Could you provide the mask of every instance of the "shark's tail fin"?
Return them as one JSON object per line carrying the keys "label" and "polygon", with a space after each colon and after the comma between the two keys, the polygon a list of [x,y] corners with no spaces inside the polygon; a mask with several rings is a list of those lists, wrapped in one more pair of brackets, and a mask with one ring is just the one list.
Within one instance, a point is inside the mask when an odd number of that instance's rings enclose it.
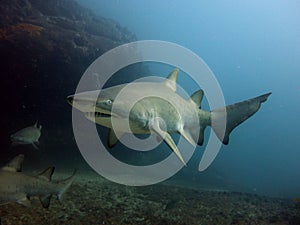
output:
{"label": "shark's tail fin", "polygon": [[226,145],[229,143],[229,136],[232,130],[240,124],[249,118],[258,111],[262,103],[265,102],[271,93],[269,93],[250,99],[237,103],[224,107],[217,109],[211,111],[211,126],[218,138]]}
{"label": "shark's tail fin", "polygon": [[73,182],[75,177],[75,175],[77,171],[76,169],[75,169],[72,175],[69,177],[63,180],[58,182],[59,188],[58,193],[57,195],[59,200],[61,201],[65,192],[66,192]]}

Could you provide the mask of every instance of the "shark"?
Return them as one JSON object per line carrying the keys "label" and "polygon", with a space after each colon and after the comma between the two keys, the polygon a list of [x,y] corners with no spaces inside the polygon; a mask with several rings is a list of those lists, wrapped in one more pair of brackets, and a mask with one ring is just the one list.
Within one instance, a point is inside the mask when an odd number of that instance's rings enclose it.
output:
{"label": "shark", "polygon": [[[107,143],[108,147],[113,147],[124,134],[131,131],[134,134],[148,134],[153,133],[170,147],[182,163],[186,164],[171,135],[175,133],[182,135],[192,146],[203,145],[204,139],[204,131],[206,127],[211,126],[213,130],[222,143],[226,145],[229,143],[229,136],[232,130],[256,113],[259,109],[262,103],[266,101],[271,94],[271,92],[237,103],[208,111],[202,109],[201,104],[205,92],[201,89],[192,94],[187,100],[177,93],[177,82],[179,69],[174,69],[163,82],[141,82],[129,83],[131,88],[127,88],[129,84],[123,84],[103,89],[99,91],[89,91],[78,93],[74,95],[67,96],[68,103],[84,114],[87,119],[110,129]],[[125,124],[129,122],[130,126],[130,131],[119,124]],[[137,96],[141,98],[132,105],[132,100],[137,98]],[[220,121],[225,121],[225,126],[222,128]],[[118,124],[121,126],[113,126],[112,120],[117,121],[113,124]],[[126,93],[122,92],[126,87]]]}
{"label": "shark", "polygon": [[12,143],[13,146],[20,145],[24,145],[31,144],[35,149],[39,149],[38,148],[37,144],[39,144],[39,139],[41,135],[41,131],[42,127],[40,124],[39,126],[37,121],[34,125],[24,128],[18,131],[10,136]]}
{"label": "shark", "polygon": [[53,195],[57,195],[58,199],[61,200],[64,194],[72,184],[76,171],[70,177],[60,181],[52,181],[52,176],[54,172],[55,167],[50,167],[45,170],[36,176],[26,174],[22,172],[22,166],[24,158],[24,154],[20,154],[15,157],[8,163],[0,169],[0,199],[1,205],[6,204],[12,202],[16,202],[23,205],[29,207],[31,204],[30,198],[34,197],[38,197],[41,203],[44,208],[48,208],[50,204],[50,201]]}

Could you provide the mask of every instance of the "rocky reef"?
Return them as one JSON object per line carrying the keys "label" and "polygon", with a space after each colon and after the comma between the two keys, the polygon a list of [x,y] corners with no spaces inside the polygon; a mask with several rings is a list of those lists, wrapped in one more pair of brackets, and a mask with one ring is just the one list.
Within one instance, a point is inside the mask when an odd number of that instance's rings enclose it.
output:
{"label": "rocky reef", "polygon": [[[1,45],[10,43],[17,44],[20,49],[24,44],[29,50],[29,47],[37,60],[45,60],[47,56],[46,52],[50,53],[54,52],[62,58],[65,62],[72,63],[78,59],[87,58],[93,59],[102,53],[122,43],[135,40],[135,36],[117,23],[111,20],[94,15],[91,11],[83,8],[72,0],[54,0],[50,1],[36,0],[3,0],[0,6],[0,35]],[[37,53],[33,51],[44,51],[43,57]]]}
{"label": "rocky reef", "polygon": [[[1,121],[1,136],[5,141],[0,143],[3,149],[9,149],[9,134],[23,126],[30,125],[38,119],[48,133],[49,140],[41,141],[42,148],[48,147],[61,148],[61,144],[66,144],[74,151],[75,146],[72,139],[71,123],[71,108],[66,102],[66,96],[75,92],[77,84],[83,73],[94,60],[105,52],[123,43],[127,43],[136,40],[135,35],[114,21],[94,14],[89,10],[82,7],[75,0],[2,0],[0,6],[0,65],[2,78],[1,83],[0,100],[7,110],[1,111],[1,117],[6,119]],[[134,69],[141,72],[141,68]],[[50,145],[57,142],[57,146]],[[4,156],[8,151],[3,151]],[[130,74],[136,74],[132,70]]]}

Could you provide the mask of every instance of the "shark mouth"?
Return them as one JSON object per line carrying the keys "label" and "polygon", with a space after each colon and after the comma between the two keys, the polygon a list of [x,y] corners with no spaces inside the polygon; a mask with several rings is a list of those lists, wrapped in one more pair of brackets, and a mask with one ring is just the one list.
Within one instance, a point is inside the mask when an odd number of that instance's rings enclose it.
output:
{"label": "shark mouth", "polygon": [[109,118],[112,116],[109,114],[98,112],[87,112],[84,114],[88,117],[93,117],[97,118],[104,117]]}

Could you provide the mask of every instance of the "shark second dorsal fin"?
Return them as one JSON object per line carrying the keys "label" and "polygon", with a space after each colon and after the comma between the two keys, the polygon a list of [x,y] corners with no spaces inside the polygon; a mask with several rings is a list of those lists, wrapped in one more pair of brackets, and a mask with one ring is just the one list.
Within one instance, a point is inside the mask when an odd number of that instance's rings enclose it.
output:
{"label": "shark second dorsal fin", "polygon": [[201,104],[204,94],[203,90],[201,89],[197,91],[191,95],[190,101],[194,102],[197,106],[197,107],[201,108]]}
{"label": "shark second dorsal fin", "polygon": [[176,89],[176,83],[178,78],[179,68],[178,70],[177,68],[173,70],[168,76],[165,82],[165,85],[172,89],[175,93]]}
{"label": "shark second dorsal fin", "polygon": [[48,181],[51,181],[51,179],[55,169],[55,167],[50,167],[48,168],[39,174],[38,177],[39,177]]}
{"label": "shark second dorsal fin", "polygon": [[19,155],[14,158],[7,164],[3,167],[2,166],[2,170],[13,172],[21,172],[22,170],[22,165],[24,160],[24,156],[25,155],[21,154]]}

